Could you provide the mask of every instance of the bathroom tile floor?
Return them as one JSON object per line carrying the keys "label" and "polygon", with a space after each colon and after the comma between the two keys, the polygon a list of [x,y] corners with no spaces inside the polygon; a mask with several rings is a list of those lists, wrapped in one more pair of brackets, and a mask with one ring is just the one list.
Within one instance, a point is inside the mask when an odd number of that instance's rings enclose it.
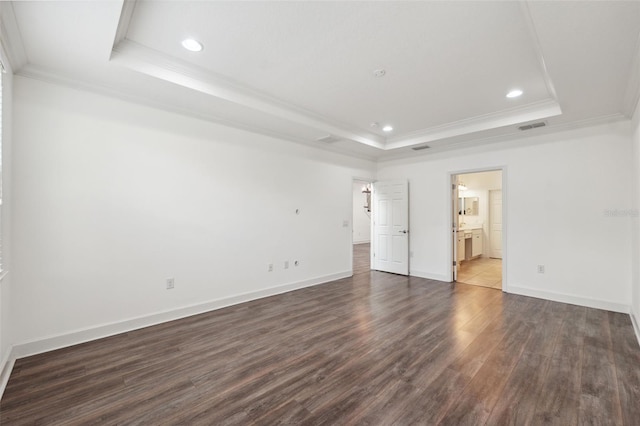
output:
{"label": "bathroom tile floor", "polygon": [[502,259],[484,258],[478,258],[472,260],[462,261],[458,273],[457,281],[463,283],[498,289],[502,288]]}

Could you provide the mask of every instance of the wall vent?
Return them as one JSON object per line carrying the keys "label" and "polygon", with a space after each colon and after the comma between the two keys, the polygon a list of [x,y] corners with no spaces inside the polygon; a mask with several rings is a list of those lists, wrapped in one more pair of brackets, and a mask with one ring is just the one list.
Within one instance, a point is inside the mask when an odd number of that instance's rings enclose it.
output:
{"label": "wall vent", "polygon": [[519,130],[523,131],[530,130],[536,128],[543,127],[547,125],[547,123],[543,121],[544,122],[538,122],[530,124],[519,126]]}
{"label": "wall vent", "polygon": [[431,147],[428,145],[421,145],[423,146],[412,147],[412,150],[418,151],[428,149]]}

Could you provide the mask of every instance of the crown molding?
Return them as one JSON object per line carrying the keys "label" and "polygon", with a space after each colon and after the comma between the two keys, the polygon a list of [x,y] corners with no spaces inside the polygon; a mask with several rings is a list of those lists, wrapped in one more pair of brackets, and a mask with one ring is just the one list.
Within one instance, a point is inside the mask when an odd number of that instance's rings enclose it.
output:
{"label": "crown molding", "polygon": [[316,129],[321,133],[334,135],[345,139],[355,141],[379,149],[384,149],[384,138],[373,134],[367,134],[350,128],[346,125],[336,123],[326,118],[258,92],[241,86],[223,77],[204,69],[168,56],[126,39],[113,48],[111,61],[130,69],[160,79],[225,100],[242,105],[249,108]]}
{"label": "crown molding", "polygon": [[26,65],[28,61],[21,34],[16,19],[12,2],[6,2],[0,1],[0,39],[2,50],[6,53],[9,64],[4,64],[14,72],[18,71]]}
{"label": "crown molding", "polygon": [[627,121],[628,117],[620,113],[605,115],[582,120],[563,123],[539,128],[524,132],[518,130],[505,133],[478,138],[473,138],[466,140],[447,143],[422,151],[415,152],[406,150],[395,153],[390,152],[378,158],[377,162],[382,163],[410,159],[425,159],[436,154],[475,148],[484,150],[489,149],[499,149],[508,148],[501,144],[517,141],[524,141],[535,137],[601,125]]}
{"label": "crown molding", "polygon": [[447,143],[432,148],[428,150],[416,152],[410,151],[380,151],[380,156],[369,155],[362,153],[357,153],[334,144],[321,144],[311,140],[293,137],[289,135],[217,116],[177,107],[173,104],[163,103],[140,96],[134,95],[110,86],[96,84],[65,76],[50,70],[31,65],[27,65],[17,73],[17,76],[38,80],[79,90],[94,93],[153,108],[194,118],[268,137],[279,139],[323,151],[341,155],[351,158],[379,163],[383,163],[406,159],[425,159],[431,155],[474,148],[487,149],[487,145],[495,145],[516,140],[523,140],[547,134],[624,121],[629,119],[625,115],[618,113],[544,127],[526,132],[514,131],[504,134]]}
{"label": "crown molding", "polygon": [[629,118],[633,117],[640,99],[640,34],[635,46],[632,62],[630,69],[630,73],[623,102],[622,109],[623,113]]}
{"label": "crown molding", "polygon": [[549,95],[553,100],[558,101],[556,90],[552,80],[549,74],[536,27],[527,1],[520,1],[521,11],[526,24],[530,39],[537,58],[540,69]]}
{"label": "crown molding", "polygon": [[390,150],[421,144],[487,130],[500,127],[509,126],[526,122],[548,118],[562,114],[562,110],[558,101],[555,88],[547,69],[546,63],[535,25],[527,1],[521,1],[520,5],[523,18],[526,24],[528,34],[547,90],[548,98],[525,106],[469,118],[421,130],[393,138],[388,140],[385,149]]}
{"label": "crown molding", "polygon": [[478,132],[517,124],[529,121],[538,120],[562,114],[560,106],[557,101],[551,99],[547,99],[542,101],[530,104],[525,106],[461,120],[434,127],[390,140],[386,146],[387,150],[402,148],[411,146]]}
{"label": "crown molding", "polygon": [[133,15],[137,4],[137,0],[123,0],[122,8],[115,35],[112,50],[119,44],[125,40],[130,24]]}
{"label": "crown molding", "polygon": [[89,92],[156,109],[206,121],[216,124],[264,136],[298,144],[311,148],[344,156],[355,159],[376,162],[378,157],[361,153],[356,153],[348,149],[332,144],[325,144],[304,138],[298,138],[284,133],[246,124],[246,123],[222,117],[217,115],[201,113],[195,110],[178,107],[172,104],[150,99],[144,96],[134,95],[115,87],[68,77],[52,70],[47,69],[29,64],[15,74],[21,77],[28,78],[67,87],[76,90]]}
{"label": "crown molding", "polygon": [[416,132],[404,137],[386,141],[378,135],[365,135],[345,125],[333,123],[326,118],[257,92],[251,91],[209,71],[175,59],[126,39],[113,48],[111,60],[132,70],[253,109],[274,116],[316,129],[323,132],[385,151],[437,140],[549,117],[561,114],[561,109],[556,100],[549,99],[518,108],[511,109],[450,123]]}
{"label": "crown molding", "polygon": [[311,112],[258,92],[250,90],[237,84],[224,77],[211,72],[160,53],[127,39],[128,30],[137,4],[137,0],[124,0],[110,56],[110,60],[142,73],[166,80],[179,85],[230,101],[250,108],[317,129],[322,133],[328,133],[345,139],[362,143],[375,148],[384,149],[385,139],[381,136],[352,129],[341,123],[337,123]]}

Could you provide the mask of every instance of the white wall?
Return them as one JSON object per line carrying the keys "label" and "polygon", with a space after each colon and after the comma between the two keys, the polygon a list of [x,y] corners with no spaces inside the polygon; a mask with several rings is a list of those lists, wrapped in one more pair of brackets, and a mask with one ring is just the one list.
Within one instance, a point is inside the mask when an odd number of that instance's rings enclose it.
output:
{"label": "white wall", "polygon": [[354,181],[353,186],[353,191],[352,195],[353,201],[353,244],[366,243],[370,243],[371,227],[370,213],[368,213],[364,207],[366,204],[366,194],[362,194],[362,188],[368,183],[361,181]]}
{"label": "white wall", "polygon": [[[0,396],[3,390],[5,382],[8,378],[11,365],[9,357],[13,340],[13,324],[11,318],[11,289],[13,276],[9,272],[11,268],[11,209],[12,203],[11,196],[12,192],[11,179],[12,135],[12,95],[13,77],[10,70],[2,76],[3,83],[2,98],[2,200],[1,210],[2,224],[1,234],[2,238],[2,261],[5,274],[0,281]],[[9,69],[10,64],[6,60],[2,60]]]}
{"label": "white wall", "polygon": [[[630,297],[630,217],[606,213],[629,210],[632,205],[630,194],[632,170],[629,122],[623,122],[537,136],[495,145],[491,149],[479,148],[382,163],[378,167],[378,180],[404,178],[410,180],[411,249],[414,253],[411,268],[411,274],[439,279],[449,279],[451,254],[449,191],[450,174],[506,166],[506,185],[503,190],[506,205],[505,228],[507,244],[503,252],[506,265],[506,286],[509,291],[617,310],[628,310]],[[546,274],[538,274],[535,267],[540,264],[546,265]]]}
{"label": "white wall", "polygon": [[[109,324],[241,295],[254,296],[269,288],[287,285],[302,286],[348,275],[351,269],[351,226],[351,200],[353,176],[373,177],[374,164],[134,104],[21,77],[15,78],[14,167],[14,283],[13,303],[18,344],[52,337],[49,347],[97,336],[81,331],[105,325],[101,333],[120,331]],[[175,276],[175,290],[165,290],[165,278]],[[54,337],[72,332],[79,333],[69,340]],[[275,272],[267,273],[267,264],[274,263]],[[282,268],[285,260],[292,262],[289,269]],[[48,349],[47,344],[30,349]]]}
{"label": "white wall", "polygon": [[632,280],[631,311],[636,329],[636,333],[640,342],[640,216],[640,120],[640,101],[638,101],[632,121],[632,134],[633,156],[634,167],[633,188],[633,196],[634,208],[632,232],[633,240],[633,246],[631,263],[632,267]]}

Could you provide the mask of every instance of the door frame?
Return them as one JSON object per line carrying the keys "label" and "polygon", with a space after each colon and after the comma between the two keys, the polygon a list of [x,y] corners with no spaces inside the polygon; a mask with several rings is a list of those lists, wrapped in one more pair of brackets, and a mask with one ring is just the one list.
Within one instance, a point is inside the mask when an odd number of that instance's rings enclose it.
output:
{"label": "door frame", "polygon": [[501,166],[493,166],[478,168],[458,170],[448,172],[448,177],[446,187],[447,200],[446,204],[447,230],[448,240],[446,244],[449,275],[450,282],[454,282],[453,261],[458,259],[454,259],[454,244],[457,243],[457,235],[452,230],[452,220],[455,216],[454,215],[452,197],[452,184],[454,176],[462,174],[466,174],[493,171],[502,171],[502,216],[503,222],[502,245],[502,291],[508,293],[509,285],[507,278],[508,260],[508,247],[507,243],[508,227],[508,217],[507,213],[508,195],[508,168],[505,164]]}
{"label": "door frame", "polygon": [[[350,238],[349,236],[350,245],[348,253],[349,253],[349,264],[350,276],[353,276],[353,232],[354,228],[353,219],[354,215],[353,204],[353,186],[355,182],[367,182],[368,184],[372,184],[377,181],[370,177],[367,178],[355,176],[352,176],[350,189],[349,193],[350,197],[350,207],[351,215],[349,220],[350,224]],[[373,265],[373,258],[372,253],[373,251],[371,246],[373,238],[373,227],[371,224],[370,229],[370,271]],[[372,218],[370,215],[370,223],[372,223]]]}
{"label": "door frame", "polygon": [[[501,201],[504,202],[504,195],[501,190],[493,189],[495,190],[489,190],[488,198],[489,200],[488,219],[489,217],[489,233],[488,237],[489,243],[489,252],[490,258],[493,253],[493,239],[491,235],[493,230],[492,221],[492,214],[493,210],[491,202],[492,192],[499,191],[501,192]],[[502,248],[501,251],[500,249],[502,259]]]}

